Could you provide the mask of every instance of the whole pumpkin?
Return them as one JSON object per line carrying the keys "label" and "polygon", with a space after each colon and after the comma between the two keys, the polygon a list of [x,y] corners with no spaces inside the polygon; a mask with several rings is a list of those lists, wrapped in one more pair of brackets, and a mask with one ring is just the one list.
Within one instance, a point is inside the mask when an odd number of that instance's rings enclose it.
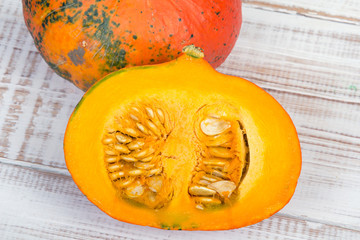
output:
{"label": "whole pumpkin", "polygon": [[36,46],[45,60],[56,73],[72,82],[81,89],[86,90],[97,80],[109,73],[122,68],[131,66],[153,64],[169,61],[179,56],[183,47],[187,45],[194,44],[203,49],[207,60],[213,67],[217,67],[226,59],[234,45],[239,34],[241,23],[241,0],[117,0],[23,0],[23,11],[26,24],[34,40]]}

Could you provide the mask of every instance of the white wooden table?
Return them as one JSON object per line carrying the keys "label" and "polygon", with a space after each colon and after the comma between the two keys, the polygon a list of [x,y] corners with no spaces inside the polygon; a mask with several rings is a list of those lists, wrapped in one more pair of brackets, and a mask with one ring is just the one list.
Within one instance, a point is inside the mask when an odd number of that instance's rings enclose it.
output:
{"label": "white wooden table", "polygon": [[112,219],[90,203],[73,182],[66,168],[62,148],[63,135],[68,118],[83,93],[78,89],[52,72],[37,51],[23,21],[20,0],[0,0],[0,239],[208,239],[360,239],[360,0],[299,0],[295,1],[279,0],[246,0],[243,5],[243,25],[239,40],[227,61],[219,68],[221,72],[246,78],[263,88],[275,97],[290,114],[298,130],[303,154],[303,167],[296,192],[290,203],[273,217],[255,225],[240,229],[226,231],[204,232],[167,231],[123,223]]}

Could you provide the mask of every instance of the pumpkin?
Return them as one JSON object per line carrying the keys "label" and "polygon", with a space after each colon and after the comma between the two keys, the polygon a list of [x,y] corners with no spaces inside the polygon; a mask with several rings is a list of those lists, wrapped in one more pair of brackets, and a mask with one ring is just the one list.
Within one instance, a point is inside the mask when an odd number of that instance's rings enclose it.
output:
{"label": "pumpkin", "polygon": [[169,61],[178,57],[183,47],[187,45],[194,44],[204,49],[207,61],[214,67],[219,66],[226,59],[234,45],[239,34],[241,23],[241,0],[215,0],[211,1],[199,0],[181,0],[177,1],[165,0],[157,1],[119,0],[49,0],[45,1],[31,0],[23,0],[23,11],[26,24],[34,40],[36,46],[45,60],[54,71],[62,77],[71,81],[81,89],[86,90],[97,80],[109,73],[125,67],[160,63]]}
{"label": "pumpkin", "polygon": [[245,79],[218,73],[202,58],[201,52],[190,47],[178,59],[162,64],[128,68],[112,73],[99,81],[87,91],[70,117],[64,139],[64,151],[67,166],[76,184],[89,200],[113,218],[130,223],[166,229],[201,230],[214,230],[238,228],[253,224],[271,216],[285,206],[293,196],[301,168],[301,152],[296,130],[289,116],[277,101],[262,89]]}

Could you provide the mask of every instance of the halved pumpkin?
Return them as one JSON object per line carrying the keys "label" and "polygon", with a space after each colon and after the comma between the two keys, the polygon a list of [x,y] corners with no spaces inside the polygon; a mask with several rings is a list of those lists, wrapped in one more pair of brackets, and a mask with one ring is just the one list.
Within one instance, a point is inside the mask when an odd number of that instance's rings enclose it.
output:
{"label": "halved pumpkin", "polygon": [[262,89],[244,79],[218,73],[201,57],[201,53],[192,48],[187,48],[187,53],[170,62],[157,65],[128,68],[111,74],[96,83],[84,96],[74,111],[69,121],[64,140],[64,149],[67,166],[75,182],[88,199],[113,218],[130,223],[168,229],[201,230],[213,230],[237,228],[256,223],[274,214],[286,205],[294,193],[301,167],[301,152],[296,130],[289,116],[277,101]]}

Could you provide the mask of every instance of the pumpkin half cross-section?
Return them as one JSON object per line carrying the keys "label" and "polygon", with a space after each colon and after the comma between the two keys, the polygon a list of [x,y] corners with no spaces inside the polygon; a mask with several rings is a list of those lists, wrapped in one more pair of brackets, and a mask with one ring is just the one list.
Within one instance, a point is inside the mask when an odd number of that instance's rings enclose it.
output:
{"label": "pumpkin half cross-section", "polygon": [[301,152],[296,130],[289,116],[277,101],[262,89],[244,79],[226,75],[217,72],[193,50],[168,63],[124,69],[106,76],[89,89],[77,106],[69,120],[64,141],[64,152],[67,166],[75,182],[88,199],[106,213],[116,219],[135,224],[168,229],[199,230],[214,230],[238,228],[253,224],[271,216],[287,204],[294,193],[301,167]]}

